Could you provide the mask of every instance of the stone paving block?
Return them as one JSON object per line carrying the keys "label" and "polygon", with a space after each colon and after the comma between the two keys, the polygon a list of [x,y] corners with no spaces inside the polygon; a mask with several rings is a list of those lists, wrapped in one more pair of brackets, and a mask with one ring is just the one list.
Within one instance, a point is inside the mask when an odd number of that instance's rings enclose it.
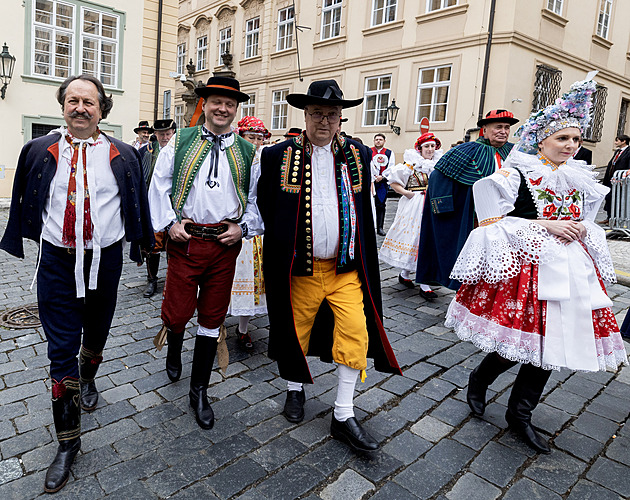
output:
{"label": "stone paving block", "polygon": [[355,457],[354,453],[347,445],[343,444],[338,441],[330,438],[328,441],[317,447],[301,458],[300,462],[319,471],[323,476],[327,477],[334,473],[334,471],[342,467],[348,462]]}
{"label": "stone paving block", "polygon": [[456,386],[446,381],[439,378],[433,378],[427,382],[418,390],[418,394],[423,395],[429,398],[433,399],[437,401],[441,401],[454,391],[456,388]]}
{"label": "stone paving block", "polygon": [[612,491],[590,481],[582,479],[572,488],[571,492],[567,498],[567,500],[620,500],[620,496]]}
{"label": "stone paving block", "polygon": [[121,370],[115,373],[109,375],[110,380],[117,386],[123,385],[145,377],[149,375],[147,371],[141,366],[137,366],[130,368]]}
{"label": "stone paving block", "polygon": [[26,453],[22,454],[21,459],[26,474],[29,474],[35,471],[39,471],[47,468],[55,457],[58,446],[57,440],[54,440],[44,446],[39,447]]}
{"label": "stone paving block", "polygon": [[0,406],[2,406],[34,396],[45,394],[47,391],[45,384],[42,380],[32,382],[20,385],[16,387],[3,389],[0,393]]}
{"label": "stone paving block", "polygon": [[155,450],[175,440],[165,429],[163,425],[159,424],[150,428],[114,442],[113,446],[121,459],[125,460],[136,457]]}
{"label": "stone paving block", "polygon": [[480,477],[488,481],[501,487],[507,486],[514,476],[516,472],[528,457],[515,450],[495,442],[491,442],[486,445],[478,456],[474,460],[470,466],[470,470]]}
{"label": "stone paving block", "polygon": [[354,399],[354,405],[369,413],[375,412],[379,408],[385,405],[395,397],[393,394],[382,389],[378,388],[370,388],[368,391]]}
{"label": "stone paving block", "polygon": [[476,418],[472,418],[459,430],[453,435],[453,439],[475,450],[480,450],[495,436],[500,432],[500,429],[489,423],[481,419]]}
{"label": "stone paving block", "polygon": [[238,420],[246,426],[249,427],[251,426],[280,414],[283,410],[284,407],[272,400],[267,399],[246,408],[234,414],[234,418]]}
{"label": "stone paving block", "polygon": [[572,415],[578,415],[587,403],[587,399],[577,394],[558,388],[549,394],[545,399],[545,403],[553,407],[564,411]]}
{"label": "stone paving block", "polygon": [[595,397],[599,393],[602,388],[602,385],[587,379],[573,375],[562,384],[562,389],[569,391],[588,399],[589,400]]}
{"label": "stone paving block", "polygon": [[0,421],[5,421],[23,415],[27,414],[27,409],[24,403],[20,401],[0,405]]}
{"label": "stone paving block", "polygon": [[565,429],[561,434],[554,439],[554,444],[559,448],[570,453],[575,456],[587,462],[589,462],[603,450],[604,444],[587,436],[578,433],[570,429]]}
{"label": "stone paving block", "polygon": [[374,436],[375,433],[385,438],[389,438],[395,434],[407,424],[406,420],[394,414],[390,411],[381,411],[373,417],[365,422],[364,423],[364,427]]}
{"label": "stone paving block", "polygon": [[94,413],[94,415],[100,426],[104,426],[108,424],[135,414],[136,410],[126,399],[113,404],[109,404],[104,406]]}
{"label": "stone paving block", "polygon": [[264,496],[270,500],[284,500],[290,498],[297,498],[312,489],[325,479],[317,470],[302,463],[297,462],[281,470],[274,475],[263,481],[256,489],[261,492]]}
{"label": "stone paving block", "polygon": [[586,468],[586,464],[580,460],[574,458],[560,451],[552,450],[551,454],[542,456],[538,456],[536,460],[524,471],[524,475],[560,494],[565,494],[577,481],[582,473]]}
{"label": "stone paving block", "polygon": [[[51,410],[35,411],[23,416],[19,417],[14,420],[18,433],[21,434],[31,430],[47,426],[53,423],[53,416]],[[0,425],[0,434],[9,433],[6,437],[9,437],[15,434],[15,432],[9,422],[3,422],[3,424],[9,424],[10,429],[4,429],[4,425]]]}
{"label": "stone paving block", "polygon": [[45,427],[41,427],[15,436],[0,443],[0,450],[4,459],[16,456],[47,444],[53,439]]}
{"label": "stone paving block", "polygon": [[[220,419],[215,416],[215,425],[211,433],[206,436],[211,442],[215,444],[232,437],[238,434],[245,433],[247,427],[230,416],[226,416]],[[192,413],[192,410],[188,410],[189,412],[187,415],[189,422],[194,423],[195,430],[199,429],[196,423],[195,417]]]}
{"label": "stone paving block", "polygon": [[618,423],[624,423],[626,420],[630,411],[630,399],[627,394],[625,397],[617,397],[606,393],[602,393],[592,400],[586,409],[590,412],[604,417]]}
{"label": "stone paving block", "polygon": [[470,409],[467,404],[456,400],[452,398],[447,398],[436,408],[430,413],[431,416],[453,426],[457,426],[470,415]]}
{"label": "stone paving block", "polygon": [[239,392],[246,387],[250,386],[250,382],[238,377],[233,377],[210,387],[208,390],[208,396],[214,398],[221,400]]}
{"label": "stone paving block", "polygon": [[614,462],[604,457],[599,457],[586,474],[586,478],[603,486],[617,493],[625,498],[630,498],[630,476],[628,473],[628,468],[616,462]]}
{"label": "stone paving block", "polygon": [[149,428],[177,417],[183,413],[181,410],[171,403],[164,403],[136,414],[135,414],[133,418],[140,427]]}
{"label": "stone paving block", "polygon": [[263,400],[274,396],[280,392],[280,391],[271,384],[264,382],[260,383],[257,383],[246,389],[239,392],[239,397],[240,397],[250,404],[254,404]]}
{"label": "stone paving block", "polygon": [[376,493],[369,500],[416,500],[418,497],[406,489],[394,482],[388,481],[381,487],[376,489]]}
{"label": "stone paving block", "polygon": [[55,494],[55,499],[68,500],[92,500],[103,497],[103,491],[95,477],[91,476],[80,480],[69,480],[62,490]]}
{"label": "stone paving block", "polygon": [[[333,388],[336,388],[338,384],[338,376],[334,373],[325,373],[314,379],[314,384],[305,388],[306,395],[307,399],[312,399],[319,396]],[[277,386],[281,393],[286,395],[287,388],[286,381],[280,378],[276,380],[280,383],[271,385]]]}
{"label": "stone paving block", "polygon": [[204,483],[216,493],[219,498],[231,498],[239,492],[248,487],[266,475],[266,471],[257,463],[249,458],[243,458],[213,475]]}
{"label": "stone paving block", "polygon": [[341,498],[345,500],[361,500],[363,496],[374,490],[374,485],[359,474],[352,470],[346,470],[341,474],[337,480],[325,487],[319,495],[322,500],[335,500]]}
{"label": "stone paving block", "polygon": [[[398,350],[397,348],[396,357],[399,365],[403,371],[403,375],[407,378],[406,368],[416,364],[419,360],[423,358],[423,355],[414,351],[408,350]],[[399,342],[395,343],[399,345]]]}
{"label": "stone paving block", "polygon": [[105,446],[109,445],[128,436],[140,431],[140,427],[130,418],[126,418],[112,423],[108,425],[83,434],[81,437],[82,445],[82,451],[87,452]]}
{"label": "stone paving block", "polygon": [[295,424],[289,423],[283,415],[278,415],[247,430],[247,434],[255,439],[260,443],[265,443],[281,434],[282,432],[295,426]]}
{"label": "stone paving block", "polygon": [[393,478],[393,481],[411,492],[418,497],[423,499],[427,499],[433,496],[452,479],[452,475],[424,459],[421,459],[407,467]]}
{"label": "stone paving block", "polygon": [[[116,490],[106,497],[109,500],[148,500],[156,499],[160,498],[153,492],[142,482],[138,481],[122,488]],[[205,499],[210,497],[198,496],[197,499],[203,498]],[[173,496],[170,499],[177,498]],[[209,490],[207,493],[210,494]]]}
{"label": "stone paving block", "polygon": [[35,357],[36,353],[33,347],[29,346],[30,347],[25,347],[8,352],[9,359],[12,361],[21,361],[30,358]]}
{"label": "stone paving block", "polygon": [[608,447],[606,451],[606,456],[611,459],[630,467],[630,438],[626,436],[618,436]]}
{"label": "stone paving block", "polygon": [[384,452],[394,457],[404,464],[412,463],[432,447],[434,444],[408,431],[404,431],[393,439],[382,448]]}
{"label": "stone paving block", "polygon": [[451,439],[444,439],[439,442],[430,450],[425,454],[425,459],[433,463],[442,469],[455,475],[458,472],[472,459],[475,454],[473,450]]}
{"label": "stone paving block", "polygon": [[431,442],[435,443],[439,441],[453,430],[453,427],[438,420],[431,416],[426,416],[410,428],[411,432]]}
{"label": "stone paving block", "polygon": [[405,394],[411,390],[417,385],[417,381],[408,378],[403,376],[393,376],[380,385],[381,389],[385,390],[399,396]]}
{"label": "stone paving block", "polygon": [[250,456],[267,471],[273,471],[286,464],[296,457],[306,452],[308,448],[298,441],[292,438],[287,434],[276,439],[252,452]]}
{"label": "stone paving block", "polygon": [[7,387],[13,387],[32,382],[40,380],[45,380],[48,376],[48,371],[44,368],[25,368],[19,371],[7,374],[2,378]]}
{"label": "stone paving block", "polygon": [[[142,394],[159,388],[171,383],[167,376],[165,371],[163,367],[159,372],[137,380],[133,382],[133,386],[137,391],[136,395],[138,393]],[[143,367],[148,371],[147,367]]]}
{"label": "stone paving block", "polygon": [[[294,439],[300,442],[306,446],[311,447],[323,441],[329,437],[330,429],[330,420],[327,418],[315,418],[309,421],[299,424],[296,428],[289,432],[289,435]],[[285,420],[284,417],[279,417]]]}
{"label": "stone paving block", "polygon": [[236,394],[233,394],[229,396],[218,401],[212,403],[212,407],[215,414],[215,418],[220,418],[232,416],[235,413],[249,406],[248,404]]}
{"label": "stone paving block", "polygon": [[11,458],[4,460],[0,461],[0,485],[4,484],[19,478],[23,475],[22,467],[19,460],[16,458]]}
{"label": "stone paving block", "polygon": [[141,352],[136,354],[135,354],[121,358],[119,361],[123,363],[127,367],[132,368],[138,366],[143,366],[155,359],[149,354],[145,352]]}
{"label": "stone paving block", "polygon": [[211,450],[213,458],[217,462],[217,466],[220,467],[229,462],[242,455],[251,455],[251,451],[258,447],[258,443],[252,438],[242,433],[232,436],[217,443],[213,444]]}
{"label": "stone paving block", "polygon": [[407,420],[409,422],[417,422],[421,417],[424,414],[436,405],[436,401],[412,392],[399,401],[397,405],[390,410],[391,414]]}
{"label": "stone paving block", "polygon": [[191,483],[182,473],[172,469],[167,469],[159,472],[147,479],[144,483],[147,487],[161,498],[169,497],[179,490]]}
{"label": "stone paving block", "polygon": [[495,486],[481,478],[471,473],[465,473],[457,482],[453,487],[446,495],[447,500],[492,500],[498,498],[501,494],[501,490]]}
{"label": "stone paving block", "polygon": [[[252,384],[258,384],[262,382],[268,382],[275,378],[275,376],[273,373],[263,366],[259,367],[255,369],[248,369],[244,364],[241,377]],[[233,364],[231,362],[230,366]]]}
{"label": "stone paving block", "polygon": [[156,453],[151,453],[132,459],[131,459],[102,470],[96,474],[98,480],[100,485],[107,494],[132,484],[141,479],[149,477],[167,468],[167,464]]}
{"label": "stone paving block", "polygon": [[[72,466],[72,475],[77,479],[86,477],[97,473],[106,468],[121,462],[121,458],[111,447],[105,447],[86,453],[82,453],[77,456]],[[55,446],[51,448],[53,452],[49,459],[45,464],[50,464],[55,455],[57,447],[55,442]]]}
{"label": "stone paving block", "polygon": [[130,384],[126,384],[119,386],[100,392],[100,396],[108,403],[111,404],[138,396],[138,391]]}
{"label": "stone paving block", "polygon": [[42,495],[45,472],[41,471],[36,473],[27,475],[13,481],[7,483],[0,486],[0,497],[4,500],[29,500]]}
{"label": "stone paving block", "polygon": [[517,481],[514,485],[510,487],[505,495],[502,500],[544,499],[545,500],[561,500],[562,497],[550,490],[526,478],[524,478]]}
{"label": "stone paving block", "polygon": [[581,414],[571,425],[571,429],[572,429],[579,433],[597,440],[603,443],[607,442],[617,431],[618,427],[618,424],[607,419],[594,414],[587,411]]}
{"label": "stone paving block", "polygon": [[157,394],[153,392],[149,392],[130,399],[129,403],[134,406],[137,411],[142,411],[162,403],[162,398]]}

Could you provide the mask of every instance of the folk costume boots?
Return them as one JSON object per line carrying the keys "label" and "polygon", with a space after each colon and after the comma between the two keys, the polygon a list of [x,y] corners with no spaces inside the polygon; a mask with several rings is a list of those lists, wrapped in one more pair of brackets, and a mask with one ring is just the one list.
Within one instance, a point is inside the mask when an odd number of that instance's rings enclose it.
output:
{"label": "folk costume boots", "polygon": [[143,297],[148,298],[152,297],[157,291],[158,274],[160,259],[160,253],[150,253],[147,258],[147,277],[148,283],[146,288],[143,294]]}
{"label": "folk costume boots", "polygon": [[182,365],[181,356],[184,332],[180,334],[172,332],[169,328],[167,331],[167,345],[166,368],[167,375],[172,382],[176,382],[181,377],[182,369]]}
{"label": "folk costume boots", "polygon": [[508,370],[517,363],[501,357],[497,354],[493,352],[488,354],[476,368],[471,373],[469,377],[467,396],[467,401],[473,415],[478,416],[483,415],[486,405],[486,393],[488,388],[496,379],[501,374]]}
{"label": "folk costume boots", "polygon": [[385,236],[386,234],[383,229],[385,216],[385,212],[383,211],[377,211],[376,215],[377,223],[377,234],[381,236]]}
{"label": "folk costume boots", "polygon": [[218,338],[200,335],[198,334],[195,339],[195,343],[191,375],[189,398],[191,406],[195,414],[196,420],[199,426],[204,429],[211,429],[214,424],[214,414],[207,397],[207,389],[210,379],[212,368],[217,350]]}
{"label": "folk costume boots", "polygon": [[53,380],[52,397],[52,406],[54,423],[59,444],[57,453],[46,474],[44,488],[47,493],[53,493],[59,491],[67,482],[72,464],[80,448],[80,411],[79,404],[80,394],[79,381],[71,378],[65,378],[60,383]]}
{"label": "folk costume boots", "polygon": [[81,406],[82,409],[89,412],[94,410],[98,402],[98,392],[96,388],[94,380],[99,366],[103,359],[101,353],[95,353],[87,349],[82,345],[80,350],[79,363]]}

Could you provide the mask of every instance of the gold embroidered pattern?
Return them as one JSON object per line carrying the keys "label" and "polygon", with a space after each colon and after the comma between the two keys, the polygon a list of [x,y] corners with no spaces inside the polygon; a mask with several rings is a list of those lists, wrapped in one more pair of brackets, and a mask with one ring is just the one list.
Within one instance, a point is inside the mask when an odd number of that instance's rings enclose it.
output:
{"label": "gold embroidered pattern", "polygon": [[295,156],[293,171],[291,170],[293,149],[290,145],[284,152],[281,168],[281,189],[285,192],[295,194],[299,193],[301,187],[298,178],[298,165],[300,164],[298,150],[295,151]]}
{"label": "gold embroidered pattern", "polygon": [[479,222],[479,226],[481,227],[490,225],[502,219],[503,217],[504,216],[500,216],[496,217],[493,217],[485,219]]}

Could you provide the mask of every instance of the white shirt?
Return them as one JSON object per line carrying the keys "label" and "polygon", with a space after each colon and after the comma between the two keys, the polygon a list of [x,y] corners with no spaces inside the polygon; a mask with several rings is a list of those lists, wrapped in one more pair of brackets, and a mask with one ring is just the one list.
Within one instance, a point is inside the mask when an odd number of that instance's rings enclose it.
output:
{"label": "white shirt", "polygon": [[[204,224],[219,223],[226,219],[239,219],[241,209],[225,149],[233,144],[235,139],[233,134],[223,141],[223,147],[219,154],[218,177],[213,180],[218,183],[211,188],[207,182],[210,168],[210,152],[206,157],[198,171],[182,211],[183,218],[192,219],[195,223]],[[174,169],[175,151],[174,147],[176,136],[174,136],[165,147],[161,148],[155,167],[148,193],[152,224],[155,231],[161,231],[169,224],[176,221],[176,216],[170,199]],[[258,212],[256,201],[258,178],[260,174],[260,164],[257,156],[252,162],[247,206],[241,220],[248,225],[248,238],[262,234],[262,220]]]}
{"label": "white shirt", "polygon": [[337,256],[339,241],[339,217],[338,198],[335,174],[334,156],[331,149],[331,142],[327,145],[322,147],[313,145],[312,168],[313,175],[312,202],[313,254],[315,258],[329,259]]}
{"label": "white shirt", "polygon": [[383,171],[383,174],[380,173],[380,165],[378,161],[380,156],[386,156],[384,152],[386,148],[384,146],[374,154],[371,161],[371,170],[372,178],[373,180],[376,176],[383,175],[386,170],[392,168],[395,164],[395,155],[393,151],[392,151],[388,160],[386,169]]}

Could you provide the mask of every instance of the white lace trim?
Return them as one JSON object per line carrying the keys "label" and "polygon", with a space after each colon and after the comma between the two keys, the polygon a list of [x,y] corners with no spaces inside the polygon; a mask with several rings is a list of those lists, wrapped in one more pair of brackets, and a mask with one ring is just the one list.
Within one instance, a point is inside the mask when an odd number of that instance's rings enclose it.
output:
{"label": "white lace trim", "polygon": [[590,221],[581,221],[587,230],[587,234],[583,241],[587,248],[589,253],[597,267],[603,280],[610,283],[616,283],[617,281],[612,259],[606,239],[605,232],[601,227]]}

